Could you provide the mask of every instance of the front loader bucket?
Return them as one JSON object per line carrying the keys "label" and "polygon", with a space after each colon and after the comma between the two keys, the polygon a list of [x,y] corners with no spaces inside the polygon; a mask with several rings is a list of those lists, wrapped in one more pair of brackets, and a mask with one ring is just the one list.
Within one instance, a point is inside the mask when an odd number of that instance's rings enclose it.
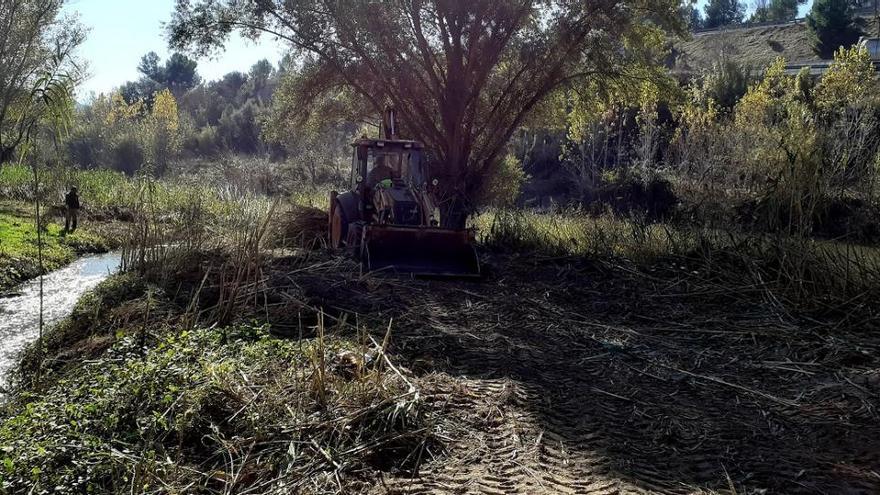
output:
{"label": "front loader bucket", "polygon": [[386,271],[424,276],[475,277],[480,276],[480,263],[473,244],[471,232],[466,230],[452,230],[423,227],[370,226],[364,229],[362,260],[365,271]]}

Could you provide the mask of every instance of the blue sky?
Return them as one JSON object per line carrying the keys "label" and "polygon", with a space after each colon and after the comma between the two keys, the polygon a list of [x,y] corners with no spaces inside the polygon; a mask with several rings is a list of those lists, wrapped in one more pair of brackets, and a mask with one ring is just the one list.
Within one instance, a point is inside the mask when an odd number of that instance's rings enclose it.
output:
{"label": "blue sky", "polygon": [[[805,16],[809,11],[812,5],[813,0],[807,0],[805,4],[800,6],[799,11],[799,17]],[[700,11],[704,13],[704,8],[708,1],[709,0],[698,0],[697,5]],[[753,0],[739,0],[746,4],[748,13],[754,10],[752,6]]]}
{"label": "blue sky", "polygon": [[[169,54],[162,24],[170,19],[174,6],[175,0],[67,0],[64,11],[78,13],[82,23],[91,30],[79,53],[88,63],[90,78],[82,84],[79,90],[79,99],[87,99],[91,93],[107,93],[127,81],[137,79],[139,75],[136,68],[142,56],[150,51],[155,51],[164,61]],[[205,79],[214,80],[234,70],[245,71],[258,60],[266,58],[274,64],[280,60],[285,50],[283,44],[265,37],[257,44],[236,36],[226,44],[226,51],[211,59],[199,59],[198,73]]]}

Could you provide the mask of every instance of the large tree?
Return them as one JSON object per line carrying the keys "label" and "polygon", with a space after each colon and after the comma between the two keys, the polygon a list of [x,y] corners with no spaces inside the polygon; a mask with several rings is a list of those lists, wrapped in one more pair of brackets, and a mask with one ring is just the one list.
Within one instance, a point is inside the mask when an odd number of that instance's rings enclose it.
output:
{"label": "large tree", "polygon": [[704,26],[708,28],[714,28],[728,25],[739,24],[742,22],[745,15],[745,5],[738,0],[709,0],[704,9],[705,15]]}
{"label": "large tree", "polygon": [[48,74],[57,75],[69,81],[76,81],[82,73],[73,58],[74,50],[84,41],[85,31],[74,19],[65,19],[62,23],[59,17],[64,0],[0,0],[0,165],[12,159],[18,146],[25,140],[27,131],[43,113],[32,96],[33,88]]}
{"label": "large tree", "polygon": [[755,9],[750,19],[751,22],[759,22],[782,21],[792,20],[796,18],[800,6],[806,3],[806,0],[758,0],[753,3]]}
{"label": "large tree", "polygon": [[846,0],[815,0],[811,10],[807,17],[807,25],[812,35],[816,52],[826,58],[831,58],[836,50],[841,47],[848,47],[857,42],[862,33],[862,29],[859,20],[855,18],[851,10],[850,2]]}
{"label": "large tree", "polygon": [[119,89],[129,103],[133,103],[138,100],[143,100],[147,105],[147,109],[151,108],[156,94],[166,89],[170,89],[177,99],[181,98],[185,93],[199,84],[201,79],[197,72],[197,62],[179,53],[174,53],[163,65],[157,53],[151,51],[142,57],[137,70],[143,75],[138,81],[129,81]]}
{"label": "large tree", "polygon": [[234,29],[253,37],[265,32],[289,43],[304,63],[305,78],[298,103],[305,119],[312,103],[330,92],[346,91],[375,114],[388,104],[394,104],[409,135],[424,142],[432,150],[437,172],[449,200],[444,203],[444,224],[460,224],[486,184],[486,178],[503,158],[509,137],[542,100],[562,85],[584,78],[626,77],[628,60],[645,46],[663,42],[662,29],[684,30],[677,0],[390,0],[379,2],[368,0],[178,0],[176,12],[169,26],[171,47],[179,49],[187,48],[203,53],[220,46]]}

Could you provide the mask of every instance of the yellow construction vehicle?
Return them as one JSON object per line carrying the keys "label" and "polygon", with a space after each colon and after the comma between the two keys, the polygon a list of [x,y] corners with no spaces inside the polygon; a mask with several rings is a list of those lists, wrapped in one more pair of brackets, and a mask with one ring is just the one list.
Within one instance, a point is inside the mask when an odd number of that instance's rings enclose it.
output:
{"label": "yellow construction vehicle", "polygon": [[480,262],[474,246],[474,232],[469,229],[458,230],[441,228],[435,193],[438,182],[429,176],[423,145],[417,141],[398,139],[394,110],[388,108],[384,117],[380,139],[361,138],[352,145],[354,150],[351,173],[351,190],[340,193],[333,190],[330,194],[329,224],[331,245],[337,249],[346,249],[359,259],[365,271],[386,271],[394,273],[428,276],[480,276]]}

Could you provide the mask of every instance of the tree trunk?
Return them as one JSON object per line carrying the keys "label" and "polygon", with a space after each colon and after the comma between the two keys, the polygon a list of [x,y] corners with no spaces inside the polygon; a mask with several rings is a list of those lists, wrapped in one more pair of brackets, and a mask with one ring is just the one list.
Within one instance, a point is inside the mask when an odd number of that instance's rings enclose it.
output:
{"label": "tree trunk", "polygon": [[4,164],[13,160],[15,148],[6,146],[0,146],[0,167]]}
{"label": "tree trunk", "polygon": [[459,195],[455,195],[449,200],[444,203],[440,208],[441,228],[460,230],[465,228],[469,214],[465,199]]}
{"label": "tree trunk", "polygon": [[[471,212],[475,199],[472,195],[471,181],[467,176],[468,168],[466,160],[447,159],[439,163],[436,176],[440,181],[440,188],[438,192],[441,228],[461,230],[466,227],[468,217]],[[458,156],[466,153],[459,152],[453,153]]]}

